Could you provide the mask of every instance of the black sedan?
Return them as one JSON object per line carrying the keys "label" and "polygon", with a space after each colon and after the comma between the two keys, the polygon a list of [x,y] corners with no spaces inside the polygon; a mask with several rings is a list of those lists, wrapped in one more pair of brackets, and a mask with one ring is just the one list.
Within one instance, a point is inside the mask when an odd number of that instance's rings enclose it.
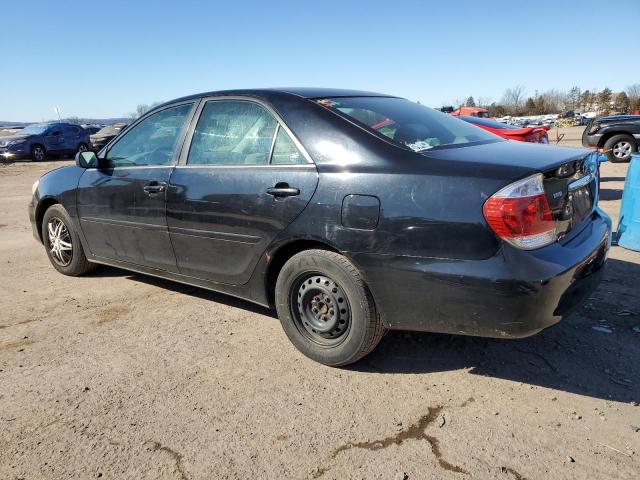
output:
{"label": "black sedan", "polygon": [[155,108],[136,121],[98,153],[80,152],[75,165],[49,172],[36,183],[29,211],[35,237],[43,243],[52,265],[64,275],[82,275],[98,264],[111,265],[233,295],[277,310],[285,332],[298,349],[316,361],[335,366],[353,363],[373,350],[387,329],[410,330],[509,338],[529,336],[561,320],[583,301],[600,280],[610,243],[611,221],[597,206],[597,158],[594,152],[507,141],[458,119],[400,98],[358,91],[301,88],[215,92],[182,98]]}

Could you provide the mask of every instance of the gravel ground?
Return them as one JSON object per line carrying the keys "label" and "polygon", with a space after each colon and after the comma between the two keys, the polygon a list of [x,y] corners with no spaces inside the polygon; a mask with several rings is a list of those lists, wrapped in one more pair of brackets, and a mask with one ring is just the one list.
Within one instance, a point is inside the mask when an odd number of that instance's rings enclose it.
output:
{"label": "gravel ground", "polygon": [[[197,479],[220,478],[426,479],[461,478],[498,479],[637,478],[640,467],[640,335],[640,254],[613,246],[606,278],[579,313],[532,338],[512,341],[441,335],[389,332],[372,355],[349,369],[332,369],[309,361],[290,345],[272,312],[220,294],[105,267],[82,279],[58,275],[48,262],[42,247],[32,238],[26,210],[31,184],[39,175],[66,162],[0,164],[0,346],[0,479],[125,478]],[[616,220],[627,165],[603,165],[602,207]],[[579,137],[577,129],[568,129],[563,144],[575,143]]]}

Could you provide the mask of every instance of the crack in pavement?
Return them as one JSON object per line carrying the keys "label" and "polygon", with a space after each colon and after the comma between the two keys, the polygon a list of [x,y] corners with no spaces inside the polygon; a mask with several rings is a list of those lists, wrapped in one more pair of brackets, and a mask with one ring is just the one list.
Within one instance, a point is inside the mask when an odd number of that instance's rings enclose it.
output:
{"label": "crack in pavement", "polygon": [[174,459],[175,463],[175,467],[180,475],[181,480],[191,480],[184,468],[183,461],[183,455],[168,447],[163,445],[159,442],[155,441],[149,441],[144,444],[149,446],[152,451],[162,451],[167,453]]}
{"label": "crack in pavement", "polygon": [[[458,466],[446,461],[443,457],[439,441],[435,436],[425,434],[427,427],[434,422],[443,409],[442,406],[428,407],[428,413],[420,418],[418,422],[399,432],[395,435],[378,440],[366,442],[350,442],[335,449],[330,457],[333,461],[342,452],[356,448],[374,451],[384,449],[392,445],[399,445],[408,440],[425,440],[430,444],[432,453],[433,453],[440,467],[448,471],[469,475],[469,472]],[[325,474],[332,467],[318,467],[313,475],[314,478],[318,478]],[[462,403],[461,408],[474,401],[473,397]]]}

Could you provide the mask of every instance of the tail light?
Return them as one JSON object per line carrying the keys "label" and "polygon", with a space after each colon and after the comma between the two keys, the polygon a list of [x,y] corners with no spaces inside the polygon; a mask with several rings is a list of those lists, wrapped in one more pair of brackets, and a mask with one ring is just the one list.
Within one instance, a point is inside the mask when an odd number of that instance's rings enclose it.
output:
{"label": "tail light", "polygon": [[483,206],[483,213],[487,222],[492,229],[501,239],[518,248],[528,250],[536,249],[555,242],[557,238],[553,216],[544,190],[542,174],[536,174],[509,185],[490,197]]}

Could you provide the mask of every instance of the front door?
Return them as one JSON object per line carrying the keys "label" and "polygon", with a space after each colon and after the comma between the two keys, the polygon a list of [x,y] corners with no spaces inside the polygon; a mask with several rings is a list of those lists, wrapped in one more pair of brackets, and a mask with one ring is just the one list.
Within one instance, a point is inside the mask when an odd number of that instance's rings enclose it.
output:
{"label": "front door", "polygon": [[106,157],[100,160],[101,168],[87,169],[80,179],[77,192],[78,213],[82,230],[87,240],[91,253],[96,256],[164,270],[176,271],[175,257],[168,234],[166,218],[166,198],[167,186],[178,155],[187,122],[192,113],[193,103],[186,103],[169,107],[149,115],[131,128],[106,153]]}
{"label": "front door", "polygon": [[184,274],[221,283],[243,284],[248,281],[256,264],[268,245],[305,208],[316,188],[318,177],[315,167],[302,152],[301,147],[265,106],[252,101],[237,99],[217,99],[204,103],[189,149],[185,147],[180,164],[172,173],[167,201],[167,219],[179,271]]}

